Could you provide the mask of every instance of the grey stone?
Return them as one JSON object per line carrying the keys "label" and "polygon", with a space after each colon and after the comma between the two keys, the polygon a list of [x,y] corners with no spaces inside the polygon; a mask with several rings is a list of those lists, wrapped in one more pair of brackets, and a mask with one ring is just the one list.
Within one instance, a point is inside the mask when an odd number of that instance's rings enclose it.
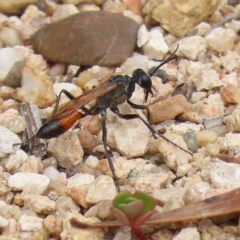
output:
{"label": "grey stone", "polygon": [[133,20],[127,17],[112,13],[103,11],[89,11],[75,14],[62,20],[52,23],[36,32],[31,39],[34,50],[43,55],[43,56],[47,61],[69,64],[87,66],[97,65],[104,66],[117,66],[134,52],[139,25]]}

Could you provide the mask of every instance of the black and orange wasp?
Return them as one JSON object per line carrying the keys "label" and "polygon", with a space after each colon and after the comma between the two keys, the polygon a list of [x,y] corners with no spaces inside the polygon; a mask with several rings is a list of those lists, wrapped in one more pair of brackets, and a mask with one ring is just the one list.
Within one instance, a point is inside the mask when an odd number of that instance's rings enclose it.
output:
{"label": "black and orange wasp", "polygon": [[[62,134],[72,127],[75,122],[88,115],[95,115],[100,114],[102,121],[102,139],[105,152],[107,158],[111,169],[116,186],[118,191],[120,191],[118,180],[115,174],[114,167],[107,149],[107,131],[106,127],[107,109],[109,109],[119,117],[127,120],[138,118],[147,126],[154,137],[160,136],[177,147],[191,154],[191,153],[174,143],[156,131],[149,123],[150,114],[147,106],[143,105],[138,105],[130,101],[131,96],[135,90],[135,83],[145,90],[145,97],[144,101],[146,102],[149,94],[153,94],[152,89],[155,89],[152,85],[151,76],[153,76],[159,68],[176,57],[177,48],[173,54],[157,66],[151,74],[148,74],[143,70],[139,68],[133,71],[132,77],[119,75],[112,76],[107,81],[103,82],[95,88],[77,97],[75,97],[66,90],[62,90],[59,95],[54,109],[51,116],[31,139],[34,138],[48,139],[56,137]],[[138,114],[121,114],[118,108],[118,105],[126,101],[132,108],[146,110],[148,122]],[[65,104],[59,106],[61,94],[64,94],[71,100]],[[89,109],[85,107],[88,103],[96,98],[96,103],[93,107]]]}

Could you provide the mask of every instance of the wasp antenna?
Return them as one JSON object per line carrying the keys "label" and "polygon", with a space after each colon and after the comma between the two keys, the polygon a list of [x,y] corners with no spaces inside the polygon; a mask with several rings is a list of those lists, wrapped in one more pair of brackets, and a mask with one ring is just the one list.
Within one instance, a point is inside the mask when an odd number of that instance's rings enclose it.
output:
{"label": "wasp antenna", "polygon": [[33,139],[37,137],[35,134],[34,136],[25,141],[21,143],[17,143],[13,144],[14,147],[19,145],[23,146],[27,144],[33,140]]}
{"label": "wasp antenna", "polygon": [[175,55],[179,47],[179,43],[177,46],[177,47],[173,53],[165,60],[160,63],[154,70],[150,75],[151,78],[155,73],[156,73],[159,68],[168,62],[175,58],[177,58],[177,56]]}

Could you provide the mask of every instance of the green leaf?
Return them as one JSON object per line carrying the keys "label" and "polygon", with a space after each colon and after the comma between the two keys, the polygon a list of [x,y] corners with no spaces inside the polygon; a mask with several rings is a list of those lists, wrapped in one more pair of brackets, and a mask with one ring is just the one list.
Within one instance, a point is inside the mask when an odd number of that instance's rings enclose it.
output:
{"label": "green leaf", "polygon": [[116,195],[117,196],[113,199],[112,204],[114,207],[120,209],[118,210],[123,210],[123,206],[124,207],[126,203],[126,199],[131,198],[132,196],[131,192],[127,191],[123,191],[125,192],[122,192]]}
{"label": "green leaf", "polygon": [[156,202],[154,198],[147,194],[142,192],[135,192],[133,195],[134,198],[138,199],[143,201],[144,205],[144,206],[140,215],[142,216],[148,212],[154,209],[156,205]]}

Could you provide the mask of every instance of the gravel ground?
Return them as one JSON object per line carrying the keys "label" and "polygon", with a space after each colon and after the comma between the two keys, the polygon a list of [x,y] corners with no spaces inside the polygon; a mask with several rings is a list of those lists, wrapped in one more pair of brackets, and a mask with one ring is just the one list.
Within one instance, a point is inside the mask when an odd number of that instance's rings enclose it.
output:
{"label": "gravel ground", "polygon": [[[138,119],[128,120],[119,118],[111,111],[107,111],[107,143],[112,153],[111,157],[120,185],[120,190],[142,191],[154,197],[158,204],[156,208],[158,213],[163,213],[199,202],[210,197],[220,195],[240,187],[239,175],[240,169],[240,77],[239,73],[240,67],[240,4],[236,1],[163,1],[144,1],[137,0],[115,1],[90,0],[85,2],[78,0],[52,1],[11,1],[7,4],[0,0],[0,109],[0,219],[1,239],[99,239],[136,239],[128,227],[83,229],[72,226],[68,220],[74,217],[83,222],[90,223],[113,220],[109,207],[117,192],[104,150],[102,142],[101,119],[98,115],[81,118],[70,130],[56,138],[45,140],[34,139],[30,143],[30,149],[27,153],[14,144],[23,142],[24,138],[33,136],[42,124],[42,115],[51,116],[58,95],[64,88],[76,97],[91,89],[112,75],[127,75],[131,77],[134,70],[140,68],[147,72],[159,65],[159,61],[167,58],[177,49],[176,58],[164,65],[152,78],[153,92],[144,103],[145,92],[137,85],[131,99],[135,104],[145,104],[149,107],[151,123],[155,130],[163,132],[163,136],[179,146],[178,147],[160,137],[154,138],[145,124]],[[180,226],[174,225],[174,221],[166,226],[144,226],[143,231],[147,239],[201,240],[216,239],[240,239],[238,217],[230,220],[219,217],[216,222],[206,218],[193,223],[191,219]],[[146,120],[145,111],[131,108],[126,102],[118,106],[122,113],[138,114]],[[115,14],[107,14],[103,19],[96,21],[99,11],[118,13],[120,21],[116,20]],[[85,17],[75,21],[67,16],[85,12]],[[74,76],[78,70],[77,62],[83,66],[78,77]],[[60,104],[69,101],[66,96],[62,96]],[[87,107],[94,106],[95,102],[87,102]],[[73,31],[79,26],[84,26],[83,30]],[[43,28],[55,23],[51,29]],[[81,37],[85,34],[92,37]]]}

